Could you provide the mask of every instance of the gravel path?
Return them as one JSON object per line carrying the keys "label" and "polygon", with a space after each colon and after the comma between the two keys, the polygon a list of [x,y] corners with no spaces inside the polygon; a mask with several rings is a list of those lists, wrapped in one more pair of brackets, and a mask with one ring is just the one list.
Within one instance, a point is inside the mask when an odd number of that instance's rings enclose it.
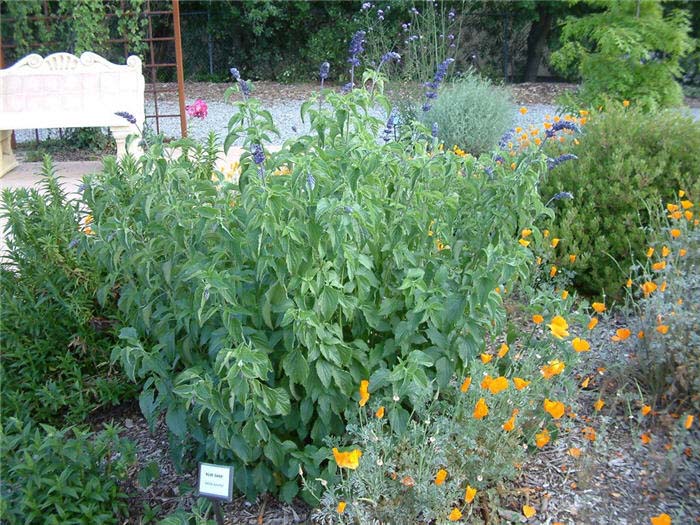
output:
{"label": "gravel path", "polygon": [[[278,102],[264,105],[266,109],[270,111],[281,135],[279,141],[274,141],[281,143],[303,131],[306,127],[301,121],[299,110],[303,100],[288,99]],[[189,127],[190,136],[200,140],[206,138],[211,131],[216,132],[222,140],[227,131],[227,124],[234,111],[232,106],[222,102],[210,101],[208,105],[208,116],[203,122],[194,118]],[[546,104],[528,104],[528,114],[522,115],[514,110],[514,126],[541,125],[547,115],[557,115],[557,110],[555,106]],[[170,118],[161,121],[161,131],[172,137],[179,136],[179,118]],[[17,142],[29,142],[35,139],[34,130],[17,130],[15,134]],[[167,114],[178,113],[177,103],[162,101],[158,103],[160,112]],[[700,120],[700,108],[685,108],[681,111],[692,114],[694,120]],[[40,130],[40,135],[42,139],[49,137],[58,137],[58,130]],[[153,113],[152,102],[146,104],[146,114]],[[384,118],[383,111],[378,110],[375,115]],[[194,100],[187,100],[189,105]]]}

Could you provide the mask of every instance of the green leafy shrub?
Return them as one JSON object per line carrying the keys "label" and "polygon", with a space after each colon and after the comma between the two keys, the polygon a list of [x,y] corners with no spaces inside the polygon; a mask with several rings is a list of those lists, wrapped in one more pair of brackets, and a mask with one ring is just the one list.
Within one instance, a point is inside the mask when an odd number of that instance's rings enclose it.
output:
{"label": "green leafy shrub", "polygon": [[438,136],[448,149],[456,146],[474,155],[479,155],[494,148],[503,134],[512,126],[515,112],[513,103],[506,88],[495,86],[489,81],[476,74],[470,74],[444,88],[428,112],[421,112],[419,117],[424,124],[431,126],[435,121],[438,125]]}
{"label": "green leafy shrub", "polygon": [[575,99],[576,107],[597,107],[605,102],[606,97],[617,100],[632,100],[647,110],[680,105],[683,101],[681,87],[676,81],[681,75],[680,59],[692,50],[693,44],[689,36],[690,26],[687,13],[676,9],[664,17],[660,1],[653,0],[598,2],[594,0],[588,0],[589,4],[605,6],[603,11],[578,18],[568,17],[563,26],[561,38],[563,46],[551,55],[551,63],[560,70],[565,70],[577,63],[584,84]]}
{"label": "green leafy shrub", "polygon": [[0,338],[3,356],[0,365],[3,381],[1,392],[3,418],[13,416],[28,416],[41,421],[49,421],[60,417],[69,422],[79,421],[96,406],[117,401],[134,389],[123,382],[123,377],[109,366],[109,355],[112,339],[109,334],[108,310],[96,307],[94,297],[101,278],[87,245],[90,228],[76,202],[69,201],[54,172],[49,158],[44,161],[42,189],[5,190],[2,195],[3,216],[6,221],[6,251],[0,265],[0,301],[2,305],[2,332]]}
{"label": "green leafy shrub", "polygon": [[117,428],[108,427],[97,435],[72,426],[61,431],[44,424],[40,428],[29,422],[23,422],[15,418],[4,419],[0,440],[0,471],[2,498],[0,502],[0,519],[5,523],[46,524],[66,524],[123,523],[127,509],[127,499],[118,483],[126,478],[127,468],[134,463],[133,444],[118,437]]}
{"label": "green leafy shrub", "polygon": [[[545,164],[540,156],[524,159],[517,170],[482,165],[449,152],[440,153],[424,127],[406,129],[406,141],[376,141],[385,123],[368,115],[377,102],[388,105],[383,97],[362,89],[343,95],[325,91],[323,107],[313,98],[301,108],[313,131],[288,142],[273,156],[259,146],[273,130],[271,118],[255,101],[244,100],[231,120],[227,145],[241,135],[251,153],[242,156],[240,182],[231,183],[213,169],[217,145],[211,141],[204,149],[182,141],[183,154],[175,160],[164,156],[162,144],[156,143],[138,162],[106,163],[104,173],[87,180],[86,201],[95,216],[94,250],[108,277],[98,298],[118,287],[122,342],[113,353],[131,379],[145,381],[139,404],[150,421],[164,412],[176,455],[192,449],[194,457],[234,464],[236,488],[251,497],[261,491],[277,491],[284,500],[297,494],[299,465],[315,480],[330,455],[322,440],[344,432],[344,411],[352,406],[361,380],[370,379],[374,392],[395,392],[408,402],[434,382],[441,387],[484,350],[487,336],[503,330],[505,313],[497,287],[526,276],[530,253],[517,243],[517,232],[545,211],[535,187]],[[409,414],[405,407],[397,407],[392,424],[405,427]]]}
{"label": "green leafy shrub", "polygon": [[[700,180],[698,169],[700,165],[700,124],[672,110],[649,115],[620,105],[600,114],[593,115],[585,126],[578,146],[573,150],[579,160],[562,164],[551,171],[541,188],[542,197],[547,200],[560,191],[573,192],[574,200],[559,202],[557,214],[552,226],[552,235],[562,239],[560,247],[568,253],[578,254],[574,284],[583,293],[590,295],[606,294],[620,298],[633,261],[644,257],[646,229],[651,223],[648,207],[672,199],[677,189],[683,188],[691,194],[700,194]],[[557,147],[552,146],[547,149],[551,157],[558,154]]]}

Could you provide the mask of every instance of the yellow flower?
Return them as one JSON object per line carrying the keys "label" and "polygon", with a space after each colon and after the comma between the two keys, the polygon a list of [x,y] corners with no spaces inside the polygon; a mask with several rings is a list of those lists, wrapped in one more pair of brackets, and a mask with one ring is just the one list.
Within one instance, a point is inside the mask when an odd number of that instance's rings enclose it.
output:
{"label": "yellow flower", "polygon": [[461,519],[462,515],[461,511],[457,508],[453,508],[448,517],[449,521],[457,521]]}
{"label": "yellow flower", "polygon": [[650,406],[648,405],[643,405],[641,409],[641,412],[643,416],[644,416],[648,415],[651,411],[652,410]]}
{"label": "yellow flower", "polygon": [[569,336],[568,328],[568,324],[564,318],[560,316],[555,316],[551,321],[551,323],[547,325],[550,329],[553,336],[559,339],[562,339]]}
{"label": "yellow flower", "polygon": [[497,355],[498,358],[502,358],[507,354],[509,350],[509,346],[505,343],[504,342],[501,346]]}
{"label": "yellow flower", "polygon": [[541,373],[545,379],[550,379],[550,378],[560,374],[565,370],[565,364],[561,361],[555,358],[546,365],[541,368]]}
{"label": "yellow flower", "polygon": [[546,228],[543,232],[543,236],[546,238],[549,237],[550,233],[551,232],[547,229]]}
{"label": "yellow flower", "polygon": [[532,319],[535,324],[541,324],[544,320],[543,316],[539,315],[540,314],[536,314],[532,316]]}
{"label": "yellow flower", "polygon": [[528,386],[531,382],[518,377],[514,377],[513,380],[514,385],[517,390],[522,390]]}
{"label": "yellow flower", "polygon": [[569,256],[569,260],[571,264],[575,263],[577,256],[576,254],[570,254]]}
{"label": "yellow flower", "polygon": [[687,415],[687,416],[684,423],[684,428],[689,431],[692,426],[694,421],[694,416],[692,415]]}
{"label": "yellow flower", "polygon": [[550,440],[550,435],[547,429],[543,429],[541,432],[536,434],[535,438],[536,446],[539,448],[543,448]]}
{"label": "yellow flower", "polygon": [[526,228],[521,231],[521,235],[524,239],[525,238],[531,235],[533,230]]}
{"label": "yellow flower", "polygon": [[677,238],[681,235],[681,231],[678,229],[672,229],[670,232],[670,233],[673,238]]}
{"label": "yellow flower", "polygon": [[442,485],[445,481],[447,477],[448,472],[444,469],[439,469],[436,475],[435,480],[435,485],[439,485],[438,486]]}
{"label": "yellow flower", "polygon": [[375,411],[375,415],[378,419],[382,419],[383,418],[385,414],[385,410],[384,406],[380,406],[376,412]]}
{"label": "yellow flower", "polygon": [[657,284],[653,282],[649,281],[647,281],[642,285],[642,289],[645,297],[647,297],[657,289]]}
{"label": "yellow flower", "polygon": [[480,398],[477,402],[474,410],[473,415],[475,419],[482,419],[488,415],[489,410],[484,398]]}
{"label": "yellow flower", "polygon": [[664,335],[669,331],[669,326],[667,325],[659,325],[656,327],[656,331]]}
{"label": "yellow flower", "polygon": [[680,249],[679,251],[679,255],[682,257],[686,255],[687,254],[687,250],[685,249]]}
{"label": "yellow flower", "polygon": [[352,451],[346,452],[341,452],[336,448],[332,449],[336,464],[341,468],[346,468],[354,470],[358,468],[359,464],[359,460],[362,454],[362,453],[358,448]]}
{"label": "yellow flower", "polygon": [[653,256],[654,252],[655,251],[653,247],[649,247],[646,252],[646,257],[649,258]]}
{"label": "yellow flower", "polygon": [[549,274],[551,279],[552,278],[556,275],[556,274],[558,270],[556,266],[552,265],[554,266],[551,266]]}
{"label": "yellow flower", "polygon": [[551,246],[552,248],[556,248],[560,241],[560,239],[558,238],[553,238],[551,242]]}
{"label": "yellow flower", "polygon": [[666,290],[667,286],[667,281],[663,281],[660,287],[661,292],[664,292]]}
{"label": "yellow flower", "polygon": [[594,404],[594,409],[597,411],[599,411],[604,407],[605,403],[602,399],[599,398]]}
{"label": "yellow flower", "polygon": [[661,252],[663,257],[666,257],[671,253],[669,248],[667,246],[663,246],[662,248],[662,252]]}
{"label": "yellow flower", "polygon": [[655,262],[652,266],[652,269],[655,271],[660,271],[666,268],[666,263],[665,261],[661,261],[656,263]]}
{"label": "yellow flower", "polygon": [[693,207],[693,203],[689,200],[682,200],[681,203],[681,205],[684,210]]}
{"label": "yellow flower", "polygon": [[685,214],[683,214],[687,221],[690,221],[693,217],[693,212],[692,212],[688,210],[683,213]]}
{"label": "yellow flower", "polygon": [[340,514],[344,513],[346,506],[346,502],[344,501],[340,501],[337,506],[336,510],[338,514]]}
{"label": "yellow flower", "polygon": [[472,503],[477,493],[477,489],[474,488],[469,485],[467,485],[465,492],[465,502],[468,503]]}
{"label": "yellow flower", "polygon": [[272,172],[273,175],[278,176],[283,175],[287,175],[291,173],[291,169],[286,165],[283,165]]}
{"label": "yellow flower", "polygon": [[564,290],[561,295],[562,299],[564,299],[564,300],[568,298],[569,292],[566,290]]}
{"label": "yellow flower", "polygon": [[598,324],[598,320],[596,317],[592,317],[594,318],[591,318],[587,326],[588,330],[592,330]]}
{"label": "yellow flower", "polygon": [[463,382],[460,388],[461,392],[465,393],[469,389],[472,380],[471,377],[467,377]]}
{"label": "yellow flower", "polygon": [[518,409],[514,409],[510,418],[502,425],[502,429],[507,432],[511,432],[515,427],[515,419],[518,413]]}
{"label": "yellow flower", "polygon": [[671,525],[672,521],[671,522],[671,517],[667,514],[666,513],[662,513],[657,516],[651,517],[650,520],[652,525]]}
{"label": "yellow flower", "polygon": [[519,110],[519,112],[523,115],[525,115],[528,111],[529,110],[525,107],[521,107]]}
{"label": "yellow flower", "polygon": [[622,103],[625,108],[630,106],[630,101],[628,100],[623,100],[623,102]]}
{"label": "yellow flower", "polygon": [[620,328],[622,329],[617,329],[616,334],[617,335],[612,336],[612,340],[617,342],[622,341],[628,338],[631,334],[631,333],[630,329],[626,328]]}
{"label": "yellow flower", "polygon": [[626,287],[629,288],[631,287],[633,282],[631,278],[627,278],[629,279],[626,282]]}
{"label": "yellow flower", "polygon": [[491,361],[493,356],[489,354],[483,353],[479,355],[481,357],[482,363],[487,364]]}
{"label": "yellow flower", "polygon": [[606,309],[606,307],[604,303],[598,302],[594,302],[593,304],[592,302],[592,307],[598,314],[603,313]]}
{"label": "yellow flower", "polygon": [[520,238],[518,242],[524,247],[528,247],[530,243],[531,242],[524,239]]}
{"label": "yellow flower", "polygon": [[[572,340],[572,346],[576,352],[585,352],[590,351],[590,346],[589,342],[583,339],[577,337]],[[594,318],[596,321],[598,320]],[[590,322],[589,325],[590,327]]]}
{"label": "yellow flower", "polygon": [[507,389],[509,385],[508,379],[503,376],[498,377],[493,379],[489,382],[487,387],[492,394],[497,394]]}
{"label": "yellow flower", "polygon": [[685,191],[683,190],[679,190],[678,192],[678,196],[681,198],[683,198],[685,195]]}
{"label": "yellow flower", "polygon": [[565,406],[562,402],[556,401],[552,401],[546,398],[545,399],[543,404],[544,406],[544,410],[548,413],[555,419],[560,419],[564,414],[565,410]]}
{"label": "yellow flower", "polygon": [[527,518],[531,518],[532,517],[536,514],[536,510],[531,506],[525,504],[522,508],[523,515]]}
{"label": "yellow flower", "polygon": [[368,380],[361,380],[359,391],[360,395],[359,407],[364,407],[370,397],[368,390],[369,382]]}

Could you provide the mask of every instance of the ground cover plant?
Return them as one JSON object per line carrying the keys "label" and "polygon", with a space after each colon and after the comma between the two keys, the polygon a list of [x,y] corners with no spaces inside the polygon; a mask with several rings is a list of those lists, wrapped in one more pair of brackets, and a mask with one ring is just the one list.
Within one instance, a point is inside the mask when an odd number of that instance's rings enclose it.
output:
{"label": "ground cover plant", "polygon": [[[565,163],[558,167],[543,182],[541,190],[545,199],[564,191],[573,193],[575,200],[563,202],[551,228],[553,235],[562,239],[562,251],[578,254],[574,284],[584,294],[621,298],[631,262],[644,258],[646,231],[653,225],[651,209],[674,198],[675,188],[685,188],[691,195],[700,192],[698,169],[700,162],[700,125],[691,118],[680,115],[674,111],[646,114],[635,107],[635,101],[609,103],[603,112],[586,113],[586,123],[576,145],[572,150],[578,158],[575,162]],[[550,156],[561,153],[554,147],[549,149]]]}
{"label": "ground cover plant", "polygon": [[42,169],[45,177],[41,190],[5,190],[2,195],[3,214],[6,220],[7,250],[2,259],[0,297],[2,304],[2,333],[1,340],[3,355],[0,365],[3,381],[2,395],[3,417],[29,417],[44,422],[80,422],[94,407],[120,402],[134,390],[124,383],[120,371],[109,364],[109,348],[111,344],[109,301],[105,301],[106,308],[97,307],[95,293],[102,276],[95,269],[93,256],[85,249],[85,242],[91,233],[92,218],[73,201],[69,200],[54,173],[51,161],[47,158]]}

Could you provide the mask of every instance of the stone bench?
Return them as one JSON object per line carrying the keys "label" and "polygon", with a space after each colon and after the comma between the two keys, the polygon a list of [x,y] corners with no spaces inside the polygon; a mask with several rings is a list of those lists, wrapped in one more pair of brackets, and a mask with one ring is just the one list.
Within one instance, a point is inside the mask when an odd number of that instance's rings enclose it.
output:
{"label": "stone bench", "polygon": [[[109,127],[117,143],[117,158],[122,157],[127,152],[126,137],[132,134],[139,135],[145,119],[144,108],[144,80],[141,60],[136,56],[129,56],[126,65],[116,65],[91,52],[85,52],[79,58],[69,53],[55,53],[44,58],[36,54],[28,55],[10,68],[0,70],[0,177],[15,167],[17,163],[11,149],[11,132],[17,129],[54,128]],[[135,117],[136,124],[131,124],[114,112],[127,112]],[[130,153],[137,154],[137,140],[130,145]]]}

